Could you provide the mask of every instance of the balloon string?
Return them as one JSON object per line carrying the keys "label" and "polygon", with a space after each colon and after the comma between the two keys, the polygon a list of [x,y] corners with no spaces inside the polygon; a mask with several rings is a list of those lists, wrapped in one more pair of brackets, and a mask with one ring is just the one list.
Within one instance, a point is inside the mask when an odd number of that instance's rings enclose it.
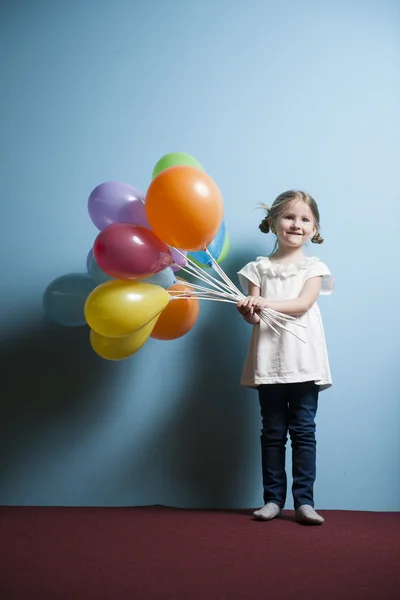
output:
{"label": "balloon string", "polygon": [[209,279],[209,275],[207,273],[207,275],[203,272],[199,273],[189,265],[185,266],[187,267],[181,267],[182,270],[187,273],[195,276],[202,281],[206,283],[216,289],[220,291],[225,291],[223,287],[218,283],[220,282],[213,282],[213,281]]}
{"label": "balloon string", "polygon": [[172,295],[171,300],[181,299],[192,300],[190,299],[205,300],[220,302],[231,303],[235,304],[237,303],[233,300],[225,299],[221,298],[217,298],[205,296],[187,296],[181,295],[183,296],[173,296]]}
{"label": "balloon string", "polygon": [[[176,248],[173,248],[176,252],[186,259],[188,263],[185,267],[180,267],[183,271],[188,272],[217,290],[217,292],[208,288],[189,283],[194,289],[198,289],[198,293],[194,292],[190,295],[200,300],[208,300],[232,303],[236,303],[245,298],[238,288],[230,279],[208,250],[208,247],[205,251],[211,260],[213,269],[223,281],[219,281],[199,267],[189,258]],[[286,331],[304,343],[306,342],[292,331],[278,321],[280,320],[285,321],[297,326],[305,328],[305,325],[298,323],[295,317],[281,313],[272,309],[267,308],[258,313],[263,322],[279,335],[281,335],[274,325]],[[186,294],[172,297],[170,299],[185,298],[191,298]],[[219,299],[212,296],[221,296]]]}
{"label": "balloon string", "polygon": [[[191,283],[187,285],[192,289],[197,290],[198,290],[205,293],[230,298],[235,301],[237,301],[237,297],[233,294],[221,291],[216,291],[206,287],[199,285]],[[175,292],[171,289],[171,293]],[[175,291],[179,292],[181,291],[177,290]],[[190,295],[190,292],[187,294]]]}
{"label": "balloon string", "polygon": [[[209,273],[207,273],[196,264],[190,257],[186,256],[178,249],[174,248],[176,252],[185,258],[189,264],[185,267],[181,267],[184,272],[187,268],[191,274],[195,274],[201,279],[214,287],[218,287],[220,289],[224,289],[227,291],[231,291],[231,287],[227,285],[223,282],[219,281]],[[242,296],[239,291],[238,289],[239,294]]]}
{"label": "balloon string", "polygon": [[259,315],[263,322],[265,323],[278,335],[280,336],[281,334],[277,329],[276,330],[272,324],[271,324],[272,322],[268,316],[264,314],[262,316],[261,314]]}
{"label": "balloon string", "polygon": [[[277,321],[277,320],[271,317],[267,309],[259,313],[260,318],[276,333],[281,336],[281,334],[272,324],[272,323],[277,326],[291,334],[304,343],[307,343],[302,338]],[[182,299],[190,300],[195,299],[203,301],[208,300],[208,301],[221,302],[234,304],[238,303],[234,300],[232,300],[225,298],[218,298],[193,294],[191,296],[185,295],[175,295],[171,296],[171,300]]]}
{"label": "balloon string", "polygon": [[307,327],[306,325],[298,322],[295,317],[281,313],[278,312],[272,309],[268,308],[269,309],[263,309],[264,311],[268,311],[268,313],[272,316],[281,320],[286,321],[298,327],[306,329]]}
{"label": "balloon string", "polygon": [[[305,343],[303,339],[298,336],[293,332],[277,321],[276,318],[286,321],[295,321],[295,317],[276,312],[271,309],[264,309],[259,316],[261,317],[266,316],[268,320],[268,325],[273,329],[271,322],[279,326],[286,331],[293,334],[297,338]],[[212,255],[211,254],[208,249],[206,251],[211,260],[213,264],[213,267],[223,279],[230,283],[234,291],[240,294],[240,292],[238,289],[228,277]],[[305,328],[305,325],[295,322],[293,324],[300,327]],[[271,316],[275,313],[275,319]]]}
{"label": "balloon string", "polygon": [[[271,322],[278,326],[282,329],[290,333],[295,337],[304,343],[306,343],[305,340],[304,340],[295,333],[282,324],[272,317],[269,311],[269,309],[265,309],[259,313],[260,318],[265,322],[265,316],[268,322],[266,323],[272,328]],[[292,324],[298,325],[300,325],[296,323]]]}
{"label": "balloon string", "polygon": [[221,278],[224,279],[229,288],[234,292],[238,294],[239,297],[244,298],[244,296],[237,287],[230,279],[211,254],[207,247],[206,251],[210,259],[211,259],[214,270],[218,273]]}

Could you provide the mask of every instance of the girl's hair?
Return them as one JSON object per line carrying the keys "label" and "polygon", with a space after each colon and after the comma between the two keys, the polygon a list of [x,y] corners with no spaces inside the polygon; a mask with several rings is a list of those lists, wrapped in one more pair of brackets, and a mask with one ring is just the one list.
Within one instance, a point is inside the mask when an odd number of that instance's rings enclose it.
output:
{"label": "girl's hair", "polygon": [[279,195],[274,201],[270,209],[266,204],[261,204],[262,208],[266,211],[266,215],[259,226],[259,228],[263,233],[267,233],[271,230],[274,231],[274,223],[282,214],[289,203],[293,201],[304,201],[310,208],[314,218],[317,230],[311,241],[314,243],[321,244],[325,240],[319,235],[320,219],[319,210],[316,202],[308,193],[297,190],[289,190]]}

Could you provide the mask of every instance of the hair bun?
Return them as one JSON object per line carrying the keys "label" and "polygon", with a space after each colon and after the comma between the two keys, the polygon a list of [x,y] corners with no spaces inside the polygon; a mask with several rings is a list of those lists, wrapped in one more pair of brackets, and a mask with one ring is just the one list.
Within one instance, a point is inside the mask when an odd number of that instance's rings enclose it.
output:
{"label": "hair bun", "polygon": [[325,241],[324,240],[320,235],[318,231],[313,237],[311,240],[312,243],[319,244],[321,244]]}
{"label": "hair bun", "polygon": [[259,228],[261,232],[266,234],[269,233],[270,229],[268,216],[266,216],[262,221],[259,226]]}

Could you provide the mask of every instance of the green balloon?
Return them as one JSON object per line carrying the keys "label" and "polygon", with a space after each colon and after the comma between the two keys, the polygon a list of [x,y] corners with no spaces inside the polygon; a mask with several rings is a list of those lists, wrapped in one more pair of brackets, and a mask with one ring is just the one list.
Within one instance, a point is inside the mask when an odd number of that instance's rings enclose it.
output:
{"label": "green balloon", "polygon": [[229,253],[230,249],[230,240],[229,235],[227,230],[226,233],[223,247],[222,248],[221,253],[217,260],[218,264],[222,263],[227,257]]}
{"label": "green balloon", "polygon": [[152,180],[163,171],[171,167],[176,166],[191,166],[203,171],[205,170],[200,163],[193,157],[185,153],[179,152],[173,152],[163,156],[156,164],[153,170],[152,175]]}

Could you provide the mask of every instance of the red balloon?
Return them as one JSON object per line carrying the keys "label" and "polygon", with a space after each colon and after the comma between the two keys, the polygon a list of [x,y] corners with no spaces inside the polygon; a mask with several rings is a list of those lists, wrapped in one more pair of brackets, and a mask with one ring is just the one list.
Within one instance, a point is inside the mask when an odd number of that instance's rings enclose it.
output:
{"label": "red balloon", "polygon": [[142,226],[126,223],[116,223],[110,225],[101,231],[96,238],[93,248],[94,257],[98,265],[105,273],[114,278],[124,280],[140,278],[152,275],[170,266],[174,261],[169,247],[150,230]]}

